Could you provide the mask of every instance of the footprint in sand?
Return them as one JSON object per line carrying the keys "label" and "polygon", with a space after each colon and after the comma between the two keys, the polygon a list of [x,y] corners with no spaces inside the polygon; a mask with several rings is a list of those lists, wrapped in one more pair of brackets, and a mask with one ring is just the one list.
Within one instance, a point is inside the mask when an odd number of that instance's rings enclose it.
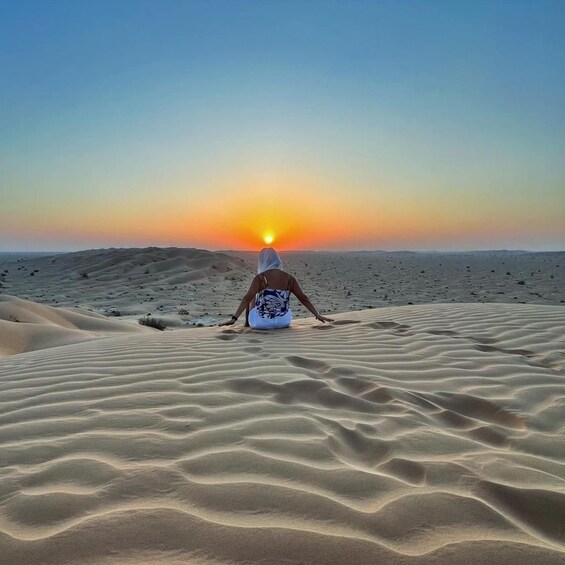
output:
{"label": "footprint in sand", "polygon": [[383,322],[376,322],[368,323],[367,325],[372,328],[377,329],[382,329],[397,328],[401,326],[400,324],[393,322],[381,321]]}
{"label": "footprint in sand", "polygon": [[320,330],[324,330],[331,329],[336,326],[342,325],[355,324],[360,323],[360,321],[356,320],[337,320],[333,322],[334,323],[314,326],[315,329]]}
{"label": "footprint in sand", "polygon": [[394,322],[383,321],[381,322],[376,322],[368,323],[367,326],[376,329],[390,329],[398,335],[412,335],[407,332],[411,329],[411,326],[405,324],[401,324]]}
{"label": "footprint in sand", "polygon": [[222,335],[217,335],[215,336],[216,338],[224,341],[228,341],[232,340],[236,338],[238,334],[239,333],[233,330],[223,330],[221,334]]}
{"label": "footprint in sand", "polygon": [[305,369],[313,370],[319,372],[326,372],[330,370],[330,366],[326,363],[322,361],[307,358],[298,356],[286,356],[285,360],[292,365]]}

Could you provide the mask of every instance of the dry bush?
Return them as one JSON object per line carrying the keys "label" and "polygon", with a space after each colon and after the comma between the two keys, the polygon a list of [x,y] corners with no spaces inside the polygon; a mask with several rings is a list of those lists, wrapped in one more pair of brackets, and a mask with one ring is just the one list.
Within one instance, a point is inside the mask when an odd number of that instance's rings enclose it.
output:
{"label": "dry bush", "polygon": [[162,320],[148,316],[146,316],[138,319],[139,324],[146,326],[152,327],[162,331],[166,329],[166,324]]}

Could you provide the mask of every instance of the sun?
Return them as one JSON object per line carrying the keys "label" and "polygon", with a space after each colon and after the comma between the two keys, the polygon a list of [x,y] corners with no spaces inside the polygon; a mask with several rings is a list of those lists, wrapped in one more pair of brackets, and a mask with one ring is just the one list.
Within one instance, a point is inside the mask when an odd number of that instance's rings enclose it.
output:
{"label": "sun", "polygon": [[275,238],[273,234],[271,233],[266,233],[263,235],[263,239],[265,243],[265,244],[269,245],[273,242]]}

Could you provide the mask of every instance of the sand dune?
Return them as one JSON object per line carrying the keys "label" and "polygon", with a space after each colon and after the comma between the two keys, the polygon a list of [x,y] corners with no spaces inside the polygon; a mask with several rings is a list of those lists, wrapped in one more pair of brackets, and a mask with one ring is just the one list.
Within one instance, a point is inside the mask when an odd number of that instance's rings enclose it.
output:
{"label": "sand dune", "polygon": [[558,564],[565,560],[565,383],[564,379],[565,309],[555,306],[492,304],[433,305],[381,308],[339,315],[332,326],[300,319],[290,329],[264,333],[241,328],[211,328],[121,336],[0,358],[0,553],[9,564],[114,563],[391,563],[398,564],[507,563]]}
{"label": "sand dune", "polygon": [[[102,249],[35,258],[0,258],[0,285],[4,293],[54,306],[79,307],[119,316],[126,321],[136,324],[138,318],[149,313],[164,318],[169,328],[198,324],[213,325],[233,313],[255,274],[257,253],[234,252],[224,253],[193,249],[151,247],[143,249]],[[432,253],[382,252],[317,253],[299,252],[282,254],[287,270],[296,276],[305,291],[321,311],[333,313],[401,305],[432,303],[527,303],[551,305],[565,304],[565,252],[534,253],[497,251],[481,253]],[[310,313],[295,300],[292,306],[294,317],[310,317]]]}
{"label": "sand dune", "polygon": [[135,326],[112,320],[100,314],[77,308],[57,308],[10,296],[0,294],[0,356],[20,353],[79,342],[122,333],[136,333],[154,331],[143,326]]}
{"label": "sand dune", "polygon": [[128,275],[135,275],[157,273],[172,275],[189,271],[198,271],[203,274],[210,274],[214,271],[224,272],[241,267],[241,261],[225,254],[205,250],[195,249],[167,248],[150,247],[142,249],[126,248],[97,249],[64,254],[48,258],[41,258],[36,260],[38,265],[44,264],[46,268],[50,265],[56,265],[57,272],[81,274],[85,273],[96,279],[122,278]]}
{"label": "sand dune", "polygon": [[236,280],[250,280],[251,267],[242,259],[222,253],[196,249],[166,248],[151,247],[142,249],[99,249],[60,254],[46,257],[18,259],[11,257],[3,261],[0,255],[0,286],[4,293],[55,306],[77,307],[86,308],[119,317],[136,325],[139,317],[147,314],[168,316],[170,326],[183,325],[187,322],[201,322],[200,318],[211,310],[217,315],[218,294],[223,297]]}

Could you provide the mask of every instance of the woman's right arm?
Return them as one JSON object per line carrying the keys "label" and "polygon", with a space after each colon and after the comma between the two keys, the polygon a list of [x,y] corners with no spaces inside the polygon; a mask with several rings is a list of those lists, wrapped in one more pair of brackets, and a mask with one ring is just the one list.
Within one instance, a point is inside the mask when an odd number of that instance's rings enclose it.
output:
{"label": "woman's right arm", "polygon": [[326,322],[333,322],[334,320],[323,316],[320,314],[302,290],[297,280],[293,276],[292,279],[290,289],[295,295],[298,299],[319,321]]}
{"label": "woman's right arm", "polygon": [[247,292],[242,299],[235,313],[232,317],[231,320],[218,324],[220,326],[226,326],[233,325],[237,319],[246,308],[246,307],[254,296],[259,292],[260,288],[260,278],[256,274]]}

